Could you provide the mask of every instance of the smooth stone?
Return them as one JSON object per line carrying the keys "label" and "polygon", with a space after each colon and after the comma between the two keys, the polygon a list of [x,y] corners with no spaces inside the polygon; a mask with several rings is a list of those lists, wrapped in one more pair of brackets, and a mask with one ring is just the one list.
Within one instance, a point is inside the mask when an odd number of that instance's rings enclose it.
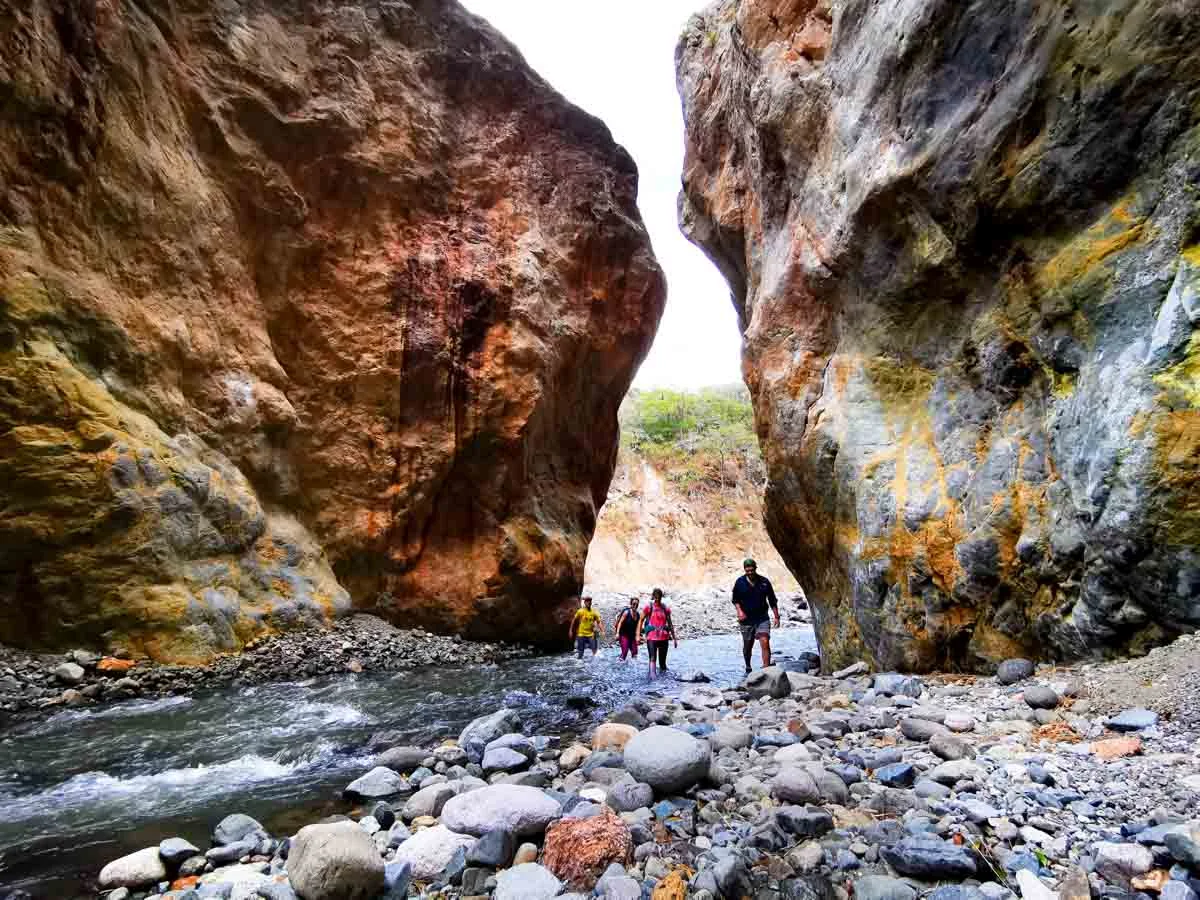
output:
{"label": "smooth stone", "polygon": [[622,750],[625,746],[639,731],[635,726],[629,724],[612,722],[607,722],[597,726],[593,734],[592,743],[592,750]]}
{"label": "smooth stone", "polygon": [[451,862],[459,848],[467,849],[473,845],[476,839],[469,835],[454,832],[443,823],[417,832],[396,849],[394,861],[409,863],[412,868],[412,877],[419,880],[430,880],[441,874]]}
{"label": "smooth stone", "polygon": [[907,884],[897,879],[884,876],[873,875],[859,878],[854,881],[854,900],[916,900],[916,891]]}
{"label": "smooth stone", "polygon": [[173,837],[162,840],[158,847],[159,855],[168,866],[176,867],[181,864],[187,859],[200,853],[200,850],[188,841],[180,837]]}
{"label": "smooth stone", "polygon": [[368,772],[352,782],[344,788],[343,793],[349,799],[361,801],[377,800],[403,793],[410,789],[409,782],[397,772],[382,766],[376,766]]}
{"label": "smooth stone", "polygon": [[52,674],[62,683],[74,685],[83,681],[85,674],[83,667],[73,662],[64,662],[55,667]]}
{"label": "smooth stone", "polygon": [[467,755],[471,762],[480,763],[488,744],[504,735],[520,731],[520,719],[513,709],[504,708],[490,714],[473,719],[460,733],[458,744]]}
{"label": "smooth stone", "polygon": [[518,848],[513,860],[514,866],[536,861],[538,856],[538,848],[535,844],[529,843],[523,843]]}
{"label": "smooth stone", "polygon": [[287,870],[290,883],[300,897],[333,900],[372,900],[383,890],[385,883],[385,868],[375,844],[362,828],[351,822],[339,822],[330,824],[315,824],[301,828],[292,840],[287,859]]}
{"label": "smooth stone", "polygon": [[1058,706],[1060,699],[1056,691],[1048,686],[1035,684],[1024,689],[1023,694],[1026,704],[1035,709],[1053,709]]}
{"label": "smooth stone", "polygon": [[901,719],[899,727],[901,732],[908,740],[916,742],[927,742],[934,736],[945,731],[944,727],[939,723],[917,718],[910,718]]}
{"label": "smooth stone", "polygon": [[223,845],[239,842],[253,834],[263,837],[268,836],[265,828],[256,820],[244,814],[232,814],[222,819],[214,829],[212,840],[214,844]]}
{"label": "smooth stone", "polygon": [[674,728],[662,726],[652,726],[634,736],[624,747],[624,767],[639,781],[648,784],[658,793],[679,793],[701,781],[707,776],[711,762],[711,752],[708,744]]}
{"label": "smooth stone", "polygon": [[902,840],[891,846],[881,847],[880,853],[887,863],[902,874],[928,880],[951,879],[962,879],[973,876],[976,871],[976,863],[968,848],[932,837],[911,837]]}
{"label": "smooth stone", "polygon": [[771,666],[753,672],[745,677],[742,687],[752,699],[767,697],[775,699],[781,699],[791,694],[791,684],[786,671],[778,666]]}
{"label": "smooth stone", "polygon": [[973,731],[976,725],[975,718],[969,714],[956,712],[948,712],[943,723],[950,731],[961,733]]}
{"label": "smooth stone", "polygon": [[562,883],[550,871],[538,864],[530,862],[514,866],[498,874],[494,900],[551,900],[559,894],[562,889]]}
{"label": "smooth stone", "polygon": [[929,745],[932,752],[943,760],[958,760],[974,756],[974,751],[966,741],[947,732],[942,732],[934,735],[929,741]]}
{"label": "smooth stone", "polygon": [[1108,720],[1106,724],[1111,729],[1119,731],[1135,731],[1153,727],[1158,721],[1158,714],[1145,708],[1132,708],[1123,711],[1115,717]]}
{"label": "smooth stone", "polygon": [[515,840],[511,833],[502,829],[494,829],[483,834],[467,852],[466,861],[468,865],[484,866],[493,869],[500,869],[509,865],[512,860],[515,849]]}
{"label": "smooth stone", "polygon": [[518,837],[540,834],[550,822],[559,817],[561,808],[556,801],[538,788],[520,785],[496,784],[453,797],[444,805],[441,816],[442,823],[453,832],[481,836],[490,830],[503,829]]}
{"label": "smooth stone", "polygon": [[618,812],[631,812],[639,808],[652,806],[654,799],[654,792],[649,784],[625,780],[616,782],[610,789],[605,802]]}
{"label": "smooth stone", "polygon": [[997,679],[1001,684],[1008,685],[1014,684],[1033,676],[1035,669],[1034,663],[1029,660],[1021,658],[1014,658],[1003,661],[999,664],[996,675]]}
{"label": "smooth stone", "polygon": [[872,686],[877,695],[884,696],[904,695],[915,699],[920,697],[924,688],[922,681],[916,677],[893,672],[876,674],[873,678]]}
{"label": "smooth stone", "polygon": [[821,793],[812,775],[806,770],[796,765],[785,766],[771,781],[771,795],[785,803],[814,804],[821,802]]}
{"label": "smooth stone", "polygon": [[100,872],[98,881],[101,889],[125,888],[137,888],[150,886],[167,879],[168,874],[164,861],[160,856],[158,845],[140,850],[117,859],[107,864]]}
{"label": "smooth stone", "polygon": [[485,752],[481,764],[486,774],[497,772],[509,772],[524,768],[529,765],[529,759],[523,754],[507,747],[496,747]]}
{"label": "smooth stone", "polygon": [[778,749],[773,756],[773,761],[783,765],[813,761],[813,754],[804,743],[797,743],[789,746]]}
{"label": "smooth stone", "polygon": [[533,740],[520,733],[510,733],[494,740],[487,744],[485,748],[485,757],[488,752],[502,748],[512,750],[521,754],[531,763],[537,759],[538,751]]}
{"label": "smooth stone", "polygon": [[376,766],[385,767],[402,773],[411,772],[420,766],[424,759],[429,756],[429,752],[421,748],[401,746],[389,749],[377,754],[374,761]]}
{"label": "smooth stone", "polygon": [[753,733],[750,728],[740,724],[728,722],[721,722],[717,727],[710,741],[712,747],[715,752],[726,748],[737,750],[749,749],[753,742]]}

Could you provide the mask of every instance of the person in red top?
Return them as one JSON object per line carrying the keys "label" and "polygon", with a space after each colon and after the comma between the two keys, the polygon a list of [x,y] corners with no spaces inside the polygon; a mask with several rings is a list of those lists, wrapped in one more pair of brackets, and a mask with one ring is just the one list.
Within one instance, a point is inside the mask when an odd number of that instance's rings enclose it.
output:
{"label": "person in red top", "polygon": [[670,610],[663,602],[663,591],[656,587],[652,593],[652,603],[643,610],[638,631],[646,634],[646,640],[649,652],[649,666],[651,676],[667,672],[666,664],[669,640],[678,646]]}

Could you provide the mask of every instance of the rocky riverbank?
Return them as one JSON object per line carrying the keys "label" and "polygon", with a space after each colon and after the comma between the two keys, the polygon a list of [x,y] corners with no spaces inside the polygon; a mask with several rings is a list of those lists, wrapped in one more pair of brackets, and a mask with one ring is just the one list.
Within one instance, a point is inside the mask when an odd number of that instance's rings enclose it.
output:
{"label": "rocky riverbank", "polygon": [[[1137,684],[1120,679],[1126,663],[1055,669],[1009,660],[993,678],[871,675],[861,663],[825,678],[773,666],[731,690],[697,685],[673,700],[651,695],[615,712],[582,742],[522,733],[517,711],[504,708],[470,723],[456,740],[434,747],[385,746],[343,793],[358,804],[351,816],[326,819],[289,836],[271,835],[255,820],[235,812],[216,825],[208,850],[172,838],[106,865],[98,879],[109,900],[155,895],[173,898],[320,898],[487,897],[512,900],[595,895],[613,900],[733,898],[827,900],[1087,900],[1091,898],[1193,900],[1200,885],[1200,725],[1186,696],[1196,692],[1195,667],[1171,665],[1200,653],[1200,638],[1181,638],[1149,666],[1161,674]],[[1159,679],[1181,685],[1153,709],[1115,709],[1111,703],[1153,689]],[[788,669],[811,669],[808,658],[784,662]]]}
{"label": "rocky riverbank", "polygon": [[0,720],[65,707],[74,707],[129,699],[186,694],[212,688],[363,671],[391,671],[431,665],[487,663],[535,655],[536,649],[525,645],[463,641],[459,636],[436,635],[420,629],[402,630],[372,615],[360,614],[336,622],[332,627],[303,629],[261,638],[248,645],[243,653],[222,656],[205,666],[160,665],[144,659],[133,660],[124,653],[108,657],[86,650],[74,650],[65,654],[36,654],[11,648],[0,648]]}

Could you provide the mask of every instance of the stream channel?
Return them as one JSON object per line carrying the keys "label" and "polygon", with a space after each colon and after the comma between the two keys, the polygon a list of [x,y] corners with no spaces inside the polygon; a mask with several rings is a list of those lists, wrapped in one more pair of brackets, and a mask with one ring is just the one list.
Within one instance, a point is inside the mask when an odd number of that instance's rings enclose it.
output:
{"label": "stream channel", "polygon": [[[94,880],[101,866],[113,859],[177,834],[206,849],[213,826],[226,814],[240,811],[259,819],[274,836],[292,834],[305,823],[352,808],[340,795],[341,788],[371,767],[370,736],[381,731],[399,731],[404,743],[425,746],[456,735],[468,721],[507,705],[519,709],[526,734],[570,735],[581,731],[630,699],[656,691],[672,696],[691,686],[666,677],[649,682],[644,653],[637,663],[622,663],[610,646],[595,659],[576,660],[573,655],[546,656],[491,665],[451,666],[387,673],[352,674],[210,691],[193,696],[131,701],[92,710],[68,710],[14,727],[0,738],[0,897],[17,888],[37,898],[95,897]],[[743,668],[739,635],[723,634],[681,641],[668,660],[673,671],[703,670],[719,688],[740,682]],[[785,628],[772,634],[777,657],[817,649],[811,628]],[[567,700],[588,697],[596,704],[579,712]]]}

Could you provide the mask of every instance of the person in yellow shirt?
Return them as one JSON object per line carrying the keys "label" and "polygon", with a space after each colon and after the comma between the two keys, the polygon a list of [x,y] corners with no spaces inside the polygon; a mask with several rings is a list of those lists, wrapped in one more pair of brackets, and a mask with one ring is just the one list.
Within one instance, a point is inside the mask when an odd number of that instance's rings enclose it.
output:
{"label": "person in yellow shirt", "polygon": [[585,650],[590,646],[594,658],[598,648],[598,636],[603,636],[603,624],[600,615],[592,610],[592,597],[582,597],[582,607],[575,614],[570,625],[570,637],[574,639],[577,658],[582,659]]}

